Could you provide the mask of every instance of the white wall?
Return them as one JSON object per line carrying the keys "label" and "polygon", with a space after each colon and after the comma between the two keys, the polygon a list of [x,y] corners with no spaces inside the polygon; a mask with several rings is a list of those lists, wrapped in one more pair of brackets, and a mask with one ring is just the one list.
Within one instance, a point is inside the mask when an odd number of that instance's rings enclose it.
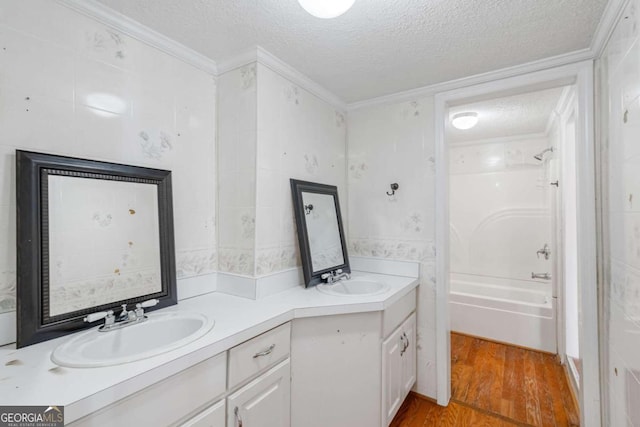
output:
{"label": "white wall", "polygon": [[16,278],[15,181],[15,149],[29,150],[172,170],[177,268],[179,278],[187,278],[216,271],[216,243],[215,82],[213,77],[171,56],[105,26],[52,1],[42,0],[22,1],[0,0],[0,195],[0,312],[14,310]]}
{"label": "white wall", "polygon": [[564,288],[562,295],[564,300],[565,350],[567,355],[575,359],[580,359],[579,334],[579,295],[578,272],[577,220],[579,213],[577,208],[576,155],[576,138],[575,117],[571,116],[568,121],[564,121],[560,126],[564,135],[562,143],[562,174],[561,180],[563,187],[563,251],[564,263],[563,270],[564,276],[562,281]]}
{"label": "white wall", "polygon": [[632,0],[619,21],[600,61],[602,102],[600,106],[603,124],[602,134],[604,207],[605,220],[603,233],[608,244],[604,254],[606,266],[604,287],[606,324],[603,344],[605,367],[604,374],[610,426],[640,425],[640,179],[640,32],[639,0]]}
{"label": "white wall", "polygon": [[536,160],[532,157],[550,145],[548,138],[540,137],[522,137],[489,141],[473,144],[451,145],[449,153],[450,165],[450,272],[530,281],[532,272],[542,273],[551,272],[551,262],[536,255],[536,251],[542,248],[545,243],[551,245],[551,220],[547,192],[546,164]]}
{"label": "white wall", "polygon": [[[390,259],[419,261],[421,263],[417,326],[418,342],[418,375],[416,392],[434,398],[436,394],[435,337],[435,281],[434,264],[435,260],[434,237],[435,196],[433,98],[428,97],[411,102],[365,108],[349,112],[348,141],[348,187],[350,255]],[[387,196],[391,183],[399,183],[399,189],[393,197]]]}
{"label": "white wall", "polygon": [[218,79],[218,143],[219,201],[218,216],[219,238],[218,257],[220,271],[252,276],[255,268],[256,175],[257,123],[257,101],[256,64],[253,63],[221,75]]}
{"label": "white wall", "polygon": [[346,222],[346,120],[343,112],[260,63],[255,62],[223,74],[219,79],[219,104],[220,236],[219,260],[220,271],[229,272],[254,277],[270,274],[297,267],[300,262],[289,178],[318,182],[338,186],[343,216]]}
{"label": "white wall", "polygon": [[257,100],[258,110],[257,183],[256,258],[255,275],[261,276],[301,265],[298,248],[290,182],[291,178],[322,183],[337,186],[343,219],[347,221],[346,166],[346,118],[343,112],[263,65],[258,63],[258,79]]}

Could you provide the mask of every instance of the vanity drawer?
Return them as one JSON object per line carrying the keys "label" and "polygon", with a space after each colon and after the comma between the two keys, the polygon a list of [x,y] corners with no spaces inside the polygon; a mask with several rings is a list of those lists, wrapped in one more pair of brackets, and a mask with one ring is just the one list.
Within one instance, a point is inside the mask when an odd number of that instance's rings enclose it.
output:
{"label": "vanity drawer", "polygon": [[416,307],[416,291],[414,288],[410,293],[406,295],[385,310],[383,316],[383,326],[382,337],[386,338],[408,317],[411,312],[415,311]]}
{"label": "vanity drawer", "polygon": [[229,350],[228,388],[233,390],[233,388],[288,357],[290,350],[290,344],[291,326],[289,322],[264,333]]}
{"label": "vanity drawer", "polygon": [[148,387],[136,393],[70,424],[75,427],[96,427],[110,425],[131,425],[150,426],[173,425],[186,415],[197,411],[224,394],[225,387],[226,352],[213,357]]}

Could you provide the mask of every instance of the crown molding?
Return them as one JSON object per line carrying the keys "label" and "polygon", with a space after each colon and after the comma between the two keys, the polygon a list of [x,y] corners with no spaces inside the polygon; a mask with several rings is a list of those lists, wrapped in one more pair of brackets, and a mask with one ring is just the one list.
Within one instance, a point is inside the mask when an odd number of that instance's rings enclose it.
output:
{"label": "crown molding", "polygon": [[324,101],[343,111],[353,111],[363,108],[409,101],[443,92],[569,64],[597,58],[601,56],[617,22],[630,0],[609,0],[597,28],[589,48],[579,50],[514,66],[391,94],[351,103],[346,103],[339,97],[261,47],[257,46],[231,58],[217,62],[183,45],[104,5],[96,0],[55,0],[60,4],[85,15],[177,58],[197,68],[216,76],[227,72],[252,62],[258,62],[303,88]]}
{"label": "crown molding", "polygon": [[568,53],[492,71],[435,84],[397,93],[348,104],[349,111],[353,111],[361,108],[377,106],[410,101],[420,98],[430,96],[440,92],[444,92],[511,77],[580,62],[594,58],[590,49],[586,48],[580,50]]}
{"label": "crown molding", "polygon": [[617,22],[630,0],[609,0],[597,27],[589,47],[583,49],[514,66],[422,87],[366,100],[354,102],[347,105],[349,112],[363,108],[386,105],[414,100],[423,97],[431,96],[439,92],[443,92],[492,81],[584,61],[597,59],[601,56],[615,28]]}
{"label": "crown molding", "polygon": [[297,70],[260,46],[256,47],[242,53],[218,62],[218,75],[220,75],[251,63],[256,62],[263,65],[295,84],[306,90],[322,100],[343,111],[347,111],[347,105],[342,99]]}
{"label": "crown molding", "polygon": [[630,0],[609,0],[602,15],[591,43],[590,48],[594,58],[599,58],[603,53],[607,43],[609,40],[615,28],[615,25],[618,21],[624,11]]}
{"label": "crown molding", "polygon": [[98,21],[114,29],[162,51],[168,54],[212,75],[217,75],[217,66],[215,61],[172,39],[102,4],[95,0],[55,0],[60,4],[82,14]]}
{"label": "crown molding", "polygon": [[254,47],[231,57],[225,58],[221,60],[217,61],[217,74],[221,75],[239,68],[244,66],[258,61],[257,47]]}

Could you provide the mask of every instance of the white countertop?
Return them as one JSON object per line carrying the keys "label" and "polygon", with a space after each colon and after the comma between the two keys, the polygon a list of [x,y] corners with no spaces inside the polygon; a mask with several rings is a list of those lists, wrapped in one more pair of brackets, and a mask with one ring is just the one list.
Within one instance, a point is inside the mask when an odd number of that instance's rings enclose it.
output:
{"label": "white countertop", "polygon": [[324,294],[313,288],[306,289],[301,286],[262,299],[254,300],[216,292],[180,301],[177,305],[156,311],[161,312],[191,311],[201,313],[216,321],[213,329],[201,338],[181,348],[146,359],[115,366],[95,368],[72,368],[60,367],[49,360],[53,349],[70,337],[63,337],[16,350],[15,345],[0,347],[0,405],[65,405],[65,422],[70,422],[189,367],[292,319],[383,310],[407,294],[419,284],[417,278],[354,272],[353,278],[368,278],[386,283],[391,287],[387,292],[378,295],[364,296],[337,296]]}

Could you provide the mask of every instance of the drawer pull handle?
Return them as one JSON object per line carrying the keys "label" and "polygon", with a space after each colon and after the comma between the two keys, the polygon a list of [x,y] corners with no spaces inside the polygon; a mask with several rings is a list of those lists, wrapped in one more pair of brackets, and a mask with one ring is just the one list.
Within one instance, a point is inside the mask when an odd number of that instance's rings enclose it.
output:
{"label": "drawer pull handle", "polygon": [[237,423],[237,427],[243,427],[243,424],[242,419],[239,413],[239,408],[235,406],[234,413]]}
{"label": "drawer pull handle", "polygon": [[276,344],[272,344],[270,347],[263,351],[256,353],[253,357],[254,359],[260,357],[265,356],[271,354],[274,349],[276,346]]}

